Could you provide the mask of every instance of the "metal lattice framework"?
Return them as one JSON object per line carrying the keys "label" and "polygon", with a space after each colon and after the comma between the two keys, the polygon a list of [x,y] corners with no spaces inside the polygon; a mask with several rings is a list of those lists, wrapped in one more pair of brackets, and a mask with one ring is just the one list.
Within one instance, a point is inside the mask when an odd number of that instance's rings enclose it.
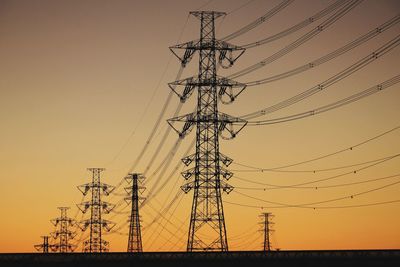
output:
{"label": "metal lattice framework", "polygon": [[91,195],[91,200],[77,204],[78,208],[85,214],[90,208],[90,219],[87,219],[80,222],[80,227],[84,232],[90,225],[90,233],[89,238],[83,242],[83,252],[105,252],[109,251],[109,244],[106,240],[102,239],[102,232],[104,231],[108,232],[116,225],[112,222],[102,218],[102,213],[108,214],[116,206],[102,200],[102,195],[108,196],[113,191],[115,187],[101,182],[101,172],[105,170],[104,168],[87,168],[92,174],[92,182],[77,187],[85,197],[90,191]]}
{"label": "metal lattice framework", "polygon": [[274,217],[272,213],[267,212],[260,214],[260,218],[263,220],[260,223],[262,227],[262,230],[260,230],[264,233],[263,238],[263,251],[266,252],[270,252],[272,247],[271,245],[270,238],[271,240],[271,235],[273,231],[272,227],[274,223],[271,221],[273,217]]}
{"label": "metal lattice framework", "polygon": [[[176,81],[169,84],[171,88],[180,98],[183,103],[192,93],[196,87],[198,92],[196,112],[170,119],[167,121],[182,138],[196,125],[196,153],[182,159],[183,163],[188,166],[194,161],[196,166],[183,172],[183,176],[188,182],[180,188],[187,194],[192,188],[194,191],[187,245],[187,251],[228,251],[228,245],[221,192],[229,193],[234,189],[226,182],[233,174],[229,171],[220,166],[222,165],[228,166],[233,160],[219,152],[219,135],[228,139],[233,138],[247,124],[245,120],[233,117],[218,111],[218,100],[227,103],[233,102],[238,95],[245,89],[246,85],[231,80],[226,78],[217,76],[217,63],[226,68],[230,67],[243,53],[244,49],[219,40],[215,40],[215,19],[225,15],[223,12],[205,11],[189,13],[199,19],[201,23],[200,39],[171,47],[171,51],[178,57],[183,66],[188,63],[196,51],[199,51],[199,71],[198,76]],[[183,123],[182,129],[177,130],[176,123]],[[183,55],[179,55],[180,48],[184,51]],[[234,129],[237,125],[239,129]]]}
{"label": "metal lattice framework", "polygon": [[144,177],[143,175],[136,173],[130,173],[125,179],[132,185],[128,187],[125,187],[126,192],[131,196],[124,199],[131,204],[131,208],[129,232],[127,252],[133,253],[136,252],[142,252],[143,250],[142,244],[141,229],[141,223],[139,209],[139,203],[145,199],[138,194],[141,193],[146,189],[141,184],[143,183]]}
{"label": "metal lattice framework", "polygon": [[40,236],[43,238],[43,242],[40,244],[34,245],[34,248],[38,251],[42,252],[43,253],[48,253],[49,251],[49,236]]}
{"label": "metal lattice framework", "polygon": [[56,241],[58,238],[58,242],[50,246],[52,251],[63,253],[72,252],[76,249],[76,245],[70,244],[70,240],[74,239],[77,234],[73,231],[69,230],[70,227],[75,225],[75,220],[67,216],[67,211],[70,207],[57,207],[60,211],[60,217],[51,220],[51,223],[55,226],[59,228],[50,234]]}

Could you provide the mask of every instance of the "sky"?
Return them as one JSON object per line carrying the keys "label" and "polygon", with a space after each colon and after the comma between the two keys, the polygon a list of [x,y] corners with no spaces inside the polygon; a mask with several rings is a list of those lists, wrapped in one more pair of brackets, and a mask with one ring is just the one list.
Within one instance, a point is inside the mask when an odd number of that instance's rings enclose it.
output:
{"label": "sky", "polygon": [[[54,230],[49,220],[59,216],[58,206],[70,206],[69,215],[78,220],[84,219],[75,206],[83,200],[77,186],[90,181],[89,167],[105,167],[102,182],[117,186],[129,171],[145,173],[147,178],[145,196],[150,192],[158,193],[141,209],[144,251],[185,251],[193,192],[177,194],[185,180],[178,173],[184,169],[179,160],[189,150],[195,131],[183,139],[164,174],[159,167],[179,137],[171,130],[158,152],[157,147],[168,128],[166,120],[173,117],[180,100],[174,95],[141,160],[131,169],[149,137],[170,91],[167,84],[176,79],[181,64],[169,51],[170,46],[199,38],[199,21],[188,13],[195,10],[211,10],[227,12],[226,17],[216,20],[216,36],[221,38],[256,20],[282,1],[276,0],[202,0],[94,1],[0,0],[0,182],[0,252],[32,252],[42,236]],[[220,151],[235,161],[229,168],[236,174],[229,182],[235,188],[232,193],[223,195],[229,250],[258,250],[262,248],[262,235],[259,224],[261,212],[271,212],[275,215],[272,247],[284,250],[319,249],[400,249],[400,202],[362,207],[348,207],[399,200],[399,175],[400,158],[396,156],[384,162],[377,161],[400,153],[400,128],[351,150],[352,146],[400,126],[400,84],[391,87],[353,103],[315,116],[279,124],[245,127],[234,140],[220,140]],[[235,80],[244,83],[265,78],[287,71],[323,56],[376,28],[400,13],[400,2],[396,0],[364,0],[339,20],[305,43],[276,61]],[[268,107],[321,83],[374,51],[399,35],[400,25],[396,25],[343,55],[303,73],[263,85],[249,86],[230,106],[219,102],[219,110],[234,116],[241,116]],[[314,109],[352,95],[381,83],[399,74],[400,48],[396,48],[341,81],[305,100],[260,119],[276,118]],[[238,46],[257,41],[282,31],[311,16],[334,2],[330,0],[296,0],[272,18],[229,42]],[[271,56],[323,22],[324,18],[300,30],[270,43],[247,49],[230,70],[218,68],[218,75],[227,76]],[[122,200],[124,183],[115,193],[103,200],[119,204],[117,211],[103,217],[117,223],[118,231],[104,236],[110,243],[110,251],[126,251],[129,208]],[[287,172],[253,171],[237,163],[267,169],[309,160],[341,150],[345,152],[319,160],[283,169]],[[183,72],[181,79],[195,75],[199,58],[195,55]],[[195,94],[182,106],[181,115],[194,111]],[[179,196],[167,212],[159,213],[175,196]],[[305,186],[281,187],[309,183]],[[285,203],[278,206],[267,202]],[[176,165],[179,171],[172,173]],[[316,202],[324,203],[304,206]]]}

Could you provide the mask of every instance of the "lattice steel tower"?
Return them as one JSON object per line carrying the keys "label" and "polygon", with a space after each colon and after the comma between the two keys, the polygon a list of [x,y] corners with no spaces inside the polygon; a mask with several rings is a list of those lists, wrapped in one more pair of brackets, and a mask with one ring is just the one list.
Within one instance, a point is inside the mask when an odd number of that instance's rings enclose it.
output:
{"label": "lattice steel tower", "polygon": [[271,250],[271,243],[270,241],[271,235],[273,231],[272,227],[274,223],[271,221],[274,216],[270,213],[266,212],[267,213],[262,213],[260,216],[262,220],[262,222],[260,223],[262,226],[262,230],[260,230],[264,233],[263,240],[263,251],[268,252],[272,251]]}
{"label": "lattice steel tower", "polygon": [[[180,98],[182,103],[198,88],[196,112],[167,120],[169,124],[177,131],[180,137],[184,137],[196,125],[196,150],[194,154],[182,159],[183,163],[188,166],[194,161],[196,166],[183,172],[183,177],[188,181],[181,189],[186,193],[193,189],[194,191],[187,245],[187,251],[228,251],[228,246],[221,191],[228,193],[234,189],[226,181],[234,174],[220,166],[222,165],[228,166],[233,160],[219,152],[219,136],[231,139],[246,125],[247,121],[218,112],[218,102],[231,103],[247,86],[226,78],[217,76],[217,56],[219,65],[225,68],[232,66],[236,59],[245,52],[243,48],[215,39],[215,20],[226,13],[210,11],[189,12],[201,21],[200,39],[171,47],[171,51],[179,58],[183,67],[188,63],[196,51],[199,51],[199,72],[197,76],[173,82],[168,85]],[[182,130],[178,130],[174,125],[179,122],[184,123]],[[184,53],[180,56],[177,49],[183,49]],[[230,135],[226,137],[226,132]]]}
{"label": "lattice steel tower", "polygon": [[83,242],[83,252],[107,252],[109,249],[109,244],[106,240],[102,239],[102,234],[103,230],[108,232],[116,225],[112,222],[102,218],[102,213],[108,214],[116,206],[102,200],[103,195],[107,196],[114,190],[114,186],[109,185],[101,182],[101,172],[105,170],[104,168],[87,168],[92,174],[92,182],[77,187],[83,194],[85,197],[90,191],[91,195],[91,200],[89,201],[83,202],[77,205],[80,210],[85,214],[89,208],[91,214],[90,219],[84,220],[79,223],[83,232],[90,226],[90,234],[88,239]]}
{"label": "lattice steel tower", "polygon": [[43,238],[43,242],[40,244],[34,245],[34,248],[38,251],[42,252],[43,253],[48,253],[49,251],[49,236],[40,236]]}
{"label": "lattice steel tower", "polygon": [[51,246],[52,251],[63,253],[72,252],[76,249],[76,245],[70,244],[69,241],[73,239],[76,235],[76,233],[68,229],[75,224],[75,220],[67,216],[67,211],[70,207],[57,207],[60,211],[60,217],[51,220],[51,222],[55,227],[59,227],[55,231],[51,233],[52,237],[56,240],[58,239],[58,242],[57,242]]}
{"label": "lattice steel tower", "polygon": [[142,185],[144,177],[143,175],[136,173],[130,173],[125,179],[133,185],[125,188],[126,192],[131,196],[125,198],[126,201],[131,203],[131,213],[129,222],[130,222],[128,242],[127,252],[142,252],[143,250],[142,246],[141,227],[139,210],[139,206],[140,202],[145,199],[138,194],[141,193],[146,189]]}

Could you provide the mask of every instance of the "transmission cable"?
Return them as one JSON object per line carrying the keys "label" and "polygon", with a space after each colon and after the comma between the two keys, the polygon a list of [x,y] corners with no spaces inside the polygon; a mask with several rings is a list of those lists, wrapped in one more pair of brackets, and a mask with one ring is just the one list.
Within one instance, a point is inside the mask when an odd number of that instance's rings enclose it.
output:
{"label": "transmission cable", "polygon": [[165,184],[169,182],[169,179],[166,179],[162,184],[161,188],[160,190],[158,186],[164,176],[164,175],[172,161],[173,157],[176,153],[181,143],[182,138],[181,140],[180,137],[175,144],[172,151],[170,153],[169,157],[165,163],[159,174],[155,183],[148,192],[146,200],[142,203],[142,206],[147,204],[154,196],[156,194],[165,186]]}
{"label": "transmission cable", "polygon": [[246,49],[255,47],[269,43],[277,40],[287,36],[290,34],[300,30],[309,25],[324,17],[330,13],[346,3],[346,1],[342,0],[338,0],[324,9],[320,11],[312,16],[302,21],[295,25],[276,34],[267,37],[261,40],[243,45],[239,46]]}
{"label": "transmission cable", "polygon": [[[173,94],[172,90],[171,89],[168,96],[166,101],[163,106],[162,110],[158,117],[157,121],[152,130],[152,131],[136,160],[132,166],[129,170],[128,173],[132,172],[137,166],[139,162],[144,155],[144,154],[147,150],[152,140],[155,135],[157,130],[169,104],[172,98]],[[120,187],[125,181],[125,177],[123,177],[116,185],[114,190],[118,190]],[[182,74],[183,71],[183,67],[181,66],[176,78],[179,79]],[[181,108],[179,104],[177,110]],[[165,133],[163,137],[167,136]],[[166,140],[162,140],[163,143]]]}
{"label": "transmission cable", "polygon": [[332,180],[338,178],[352,174],[356,174],[361,171],[368,169],[386,162],[394,159],[400,156],[400,154],[396,154],[389,157],[383,159],[377,162],[372,163],[360,168],[350,171],[342,173],[337,175],[329,176],[328,177],[300,183],[283,186],[280,188],[288,187],[286,188],[301,186],[317,183],[324,181]]}
{"label": "transmission cable", "polygon": [[[400,154],[396,154],[389,157],[383,159],[377,162],[375,162],[361,168],[355,169],[351,171],[346,172],[335,175],[330,176],[323,178],[321,178],[310,181],[299,183],[288,185],[277,185],[276,188],[269,188],[272,189],[290,189],[305,188],[304,185],[308,185],[327,181],[358,173],[363,170],[371,168],[396,158],[400,156]],[[324,188],[324,186],[314,186],[313,188],[317,189],[318,187],[320,188]],[[383,180],[381,179],[374,179],[377,180]]]}
{"label": "transmission cable", "polygon": [[350,186],[367,183],[370,183],[378,181],[390,179],[400,177],[400,172],[399,174],[395,174],[393,175],[376,178],[364,180],[356,182],[344,183],[330,185],[322,186],[290,186],[271,184],[256,182],[241,177],[233,176],[236,179],[251,183],[265,186],[264,188],[256,187],[243,187],[235,186],[235,188],[246,190],[252,190],[263,191],[279,189],[313,189],[315,190],[329,188],[343,187]]}
{"label": "transmission cable", "polygon": [[310,208],[311,205],[313,209],[314,207],[313,205],[325,204],[326,203],[334,202],[347,199],[352,199],[358,196],[367,194],[381,190],[395,185],[400,184],[400,181],[396,181],[382,186],[352,194],[336,198],[325,200],[307,203],[299,204],[291,204],[283,203],[272,201],[267,200],[252,196],[244,193],[238,192],[238,190],[232,191],[235,193],[246,197],[252,199],[260,201],[271,204],[278,205],[285,207],[307,208]]}
{"label": "transmission cable", "polygon": [[367,164],[372,163],[386,159],[387,159],[393,156],[387,156],[385,157],[376,159],[348,165],[339,166],[320,169],[302,170],[285,170],[265,169],[260,168],[254,169],[255,168],[249,169],[232,169],[230,170],[236,173],[237,172],[262,172],[260,173],[267,172],[273,172],[294,173],[315,173],[331,171],[343,169]]}
{"label": "transmission cable", "polygon": [[[182,227],[178,226],[171,222],[172,217],[173,217],[177,207],[178,207],[183,198],[182,195],[183,195],[180,191],[177,195],[179,198],[179,202],[178,200],[177,204],[171,213],[170,213],[168,218],[164,217],[166,216],[161,217],[165,220],[164,221],[172,225],[176,230],[176,232],[174,236],[176,235],[176,233],[180,232],[185,234],[187,232],[182,230]],[[156,226],[157,228],[153,230],[153,231],[148,239],[149,241],[156,232],[158,234],[156,235],[161,235],[166,228],[166,224],[161,224],[161,223]],[[156,238],[154,238],[151,243],[150,246],[152,246],[156,240]],[[181,220],[180,225],[184,224],[183,223]],[[161,229],[159,231],[158,229],[160,225]]]}
{"label": "transmission cable", "polygon": [[214,1],[215,0],[211,0],[207,1],[207,2],[196,9],[195,8],[196,11],[201,9],[205,7],[210,4],[210,3]]}
{"label": "transmission cable", "polygon": [[[146,151],[154,136],[157,130],[161,120],[165,113],[173,94],[171,90],[166,100],[155,124],[141,152],[137,157],[134,163],[129,171],[130,172],[135,169],[138,164]],[[147,106],[145,111],[142,117],[144,117],[144,115],[147,111],[148,107],[152,101],[159,86],[162,79],[161,77],[154,91],[150,101]],[[179,42],[181,38],[188,23],[190,16],[188,15],[185,22],[180,34],[177,42]],[[118,153],[116,157],[111,161],[113,161],[117,158],[129,141],[129,139],[133,136],[136,131],[136,129],[140,123],[139,122],[132,133],[125,145],[121,149]],[[183,72],[184,66],[180,66],[180,68],[176,76],[176,80],[180,79]],[[125,181],[125,177],[124,176],[117,184],[113,190],[117,190]],[[168,61],[167,66],[162,76],[163,77],[170,63],[172,56],[172,54]],[[140,122],[142,120],[141,117]]]}
{"label": "transmission cable", "polygon": [[[181,201],[182,192],[180,189],[175,196],[167,205],[166,203],[168,202],[162,202],[165,203],[161,205],[161,211],[157,212],[158,213],[153,219],[147,226],[148,227],[149,227],[159,220],[161,218],[163,218],[163,214],[167,213],[172,208],[174,203],[178,200],[179,200],[178,205]],[[152,195],[157,195],[160,190],[165,187],[166,182],[168,182],[176,173],[181,163],[179,161],[171,173],[167,178],[163,185],[159,187],[159,189]],[[184,156],[187,156],[192,148],[194,144],[195,138],[188,147],[187,151],[184,154]],[[171,218],[175,211],[178,206],[176,206],[172,213],[170,215],[169,219]],[[168,199],[173,191],[170,191],[166,199]],[[178,178],[175,183],[175,185],[179,180]],[[150,239],[152,236],[151,234]]]}
{"label": "transmission cable", "polygon": [[232,15],[230,14],[234,13],[247,6],[256,0],[248,0],[247,2],[235,8],[228,12],[227,11],[227,15]]}
{"label": "transmission cable", "polygon": [[350,51],[358,46],[379,35],[385,31],[396,25],[400,22],[400,15],[397,15],[391,19],[383,24],[343,46],[330,53],[319,58],[313,61],[285,72],[275,75],[259,80],[244,83],[248,86],[254,86],[269,83],[290,77],[314,68],[338,57]]}
{"label": "transmission cable", "polygon": [[233,79],[240,77],[254,71],[267,65],[273,62],[287,54],[298,47],[314,37],[333,24],[350,11],[363,1],[361,0],[353,0],[337,11],[321,24],[312,30],[308,32],[299,38],[295,41],[291,43],[272,55],[268,57],[257,63],[243,69],[228,76],[228,78]]}
{"label": "transmission cable", "polygon": [[356,144],[337,151],[320,156],[306,160],[289,164],[274,167],[266,168],[262,168],[253,166],[246,164],[240,163],[233,161],[232,163],[239,166],[255,169],[262,169],[265,171],[276,170],[283,169],[296,166],[301,165],[312,162],[327,158],[344,152],[351,151],[356,148],[364,145],[380,138],[387,135],[400,129],[400,126],[397,126],[393,128],[377,135]]}
{"label": "transmission cable", "polygon": [[[160,141],[158,146],[157,146],[156,150],[153,154],[143,173],[144,173],[145,177],[147,173],[152,166],[155,160],[160,154],[160,152],[163,147],[166,140],[171,132],[172,127],[168,127],[165,131],[163,136]],[[176,109],[174,114],[173,117],[176,117],[179,113],[183,105],[182,103],[179,103],[177,109]]]}
{"label": "transmission cable", "polygon": [[[370,203],[362,204],[335,206],[320,206],[298,207],[301,208],[305,208],[317,210],[318,209],[333,209],[354,208],[366,207],[382,205],[397,203],[400,203],[400,199],[396,199],[396,200],[385,201],[379,202],[374,202]],[[264,209],[286,208],[292,208],[294,207],[273,206],[262,206],[246,204],[233,202],[228,201],[224,200],[224,203],[230,204],[232,205],[244,207],[249,208],[254,208],[263,210]]]}
{"label": "transmission cable", "polygon": [[[136,133],[144,118],[148,112],[148,110],[150,107],[151,103],[152,103],[157,92],[160,87],[161,83],[164,78],[166,74],[170,64],[173,57],[173,55],[171,54],[163,71],[153,91],[149,101],[148,102],[136,125],[129,136],[125,143],[122,145],[120,149],[114,157],[107,165],[111,164],[119,157],[122,152],[126,147],[132,138]],[[180,41],[187,26],[190,16],[188,15],[184,24],[178,37],[177,42],[181,42]]]}
{"label": "transmission cable", "polygon": [[288,122],[295,120],[306,118],[312,116],[326,112],[352,103],[360,100],[366,97],[370,96],[383,90],[391,87],[395,85],[400,82],[400,75],[398,75],[382,83],[360,92],[343,99],[315,109],[291,115],[277,118],[265,120],[249,121],[247,125],[250,126],[257,126],[274,124]]}
{"label": "transmission cable", "polygon": [[279,4],[262,16],[249,24],[234,32],[222,38],[221,39],[221,40],[226,41],[228,41],[241,35],[249,31],[263,23],[268,20],[273,16],[281,11],[286,7],[291,4],[294,0],[284,0]]}
{"label": "transmission cable", "polygon": [[318,93],[325,90],[325,89],[349,76],[359,70],[376,60],[382,56],[390,52],[400,44],[400,34],[393,39],[388,42],[376,50],[340,72],[331,77],[319,84],[296,95],[266,108],[241,116],[240,118],[248,120],[254,118],[266,115],[287,107],[297,103]]}
{"label": "transmission cable", "polygon": [[[130,169],[130,171],[134,170],[137,166],[146,151],[156,132],[167,109],[172,98],[174,94],[172,90],[171,90],[168,95],[166,102],[165,102],[161,112],[158,117],[148,138],[145,144],[134,163]],[[183,72],[184,67],[181,66],[179,70],[177,75],[176,80],[180,79],[181,76]]]}
{"label": "transmission cable", "polygon": [[[177,247],[177,243],[182,240],[187,233],[185,232],[183,232],[179,237],[176,235],[170,236],[170,238],[164,242],[164,244],[160,247],[164,247],[168,241],[168,243],[172,243],[172,239],[175,238],[177,238],[176,242],[174,243],[172,247]],[[180,231],[182,229],[185,223],[185,221],[189,220],[189,217],[187,217],[187,219],[180,224],[179,227]]]}

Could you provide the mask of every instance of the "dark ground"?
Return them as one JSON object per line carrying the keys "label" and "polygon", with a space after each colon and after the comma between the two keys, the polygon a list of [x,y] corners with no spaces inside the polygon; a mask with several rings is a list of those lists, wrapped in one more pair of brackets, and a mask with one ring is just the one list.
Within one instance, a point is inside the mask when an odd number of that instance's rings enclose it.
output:
{"label": "dark ground", "polygon": [[119,253],[104,253],[100,254],[78,253],[71,253],[67,254],[55,253],[46,254],[38,253],[6,253],[0,254],[0,267],[13,266],[70,266],[75,267],[86,266],[84,267],[94,266],[98,267],[105,266],[111,267],[122,266],[144,266],[148,267],[157,266],[190,267],[201,266],[205,267],[222,266],[284,266],[317,266],[321,267],[340,266],[361,266],[365,267],[374,266],[400,266],[400,250],[342,250],[338,251],[273,251],[267,254],[259,251],[247,251],[222,253],[208,252],[189,253],[179,252],[146,252],[137,254]]}

